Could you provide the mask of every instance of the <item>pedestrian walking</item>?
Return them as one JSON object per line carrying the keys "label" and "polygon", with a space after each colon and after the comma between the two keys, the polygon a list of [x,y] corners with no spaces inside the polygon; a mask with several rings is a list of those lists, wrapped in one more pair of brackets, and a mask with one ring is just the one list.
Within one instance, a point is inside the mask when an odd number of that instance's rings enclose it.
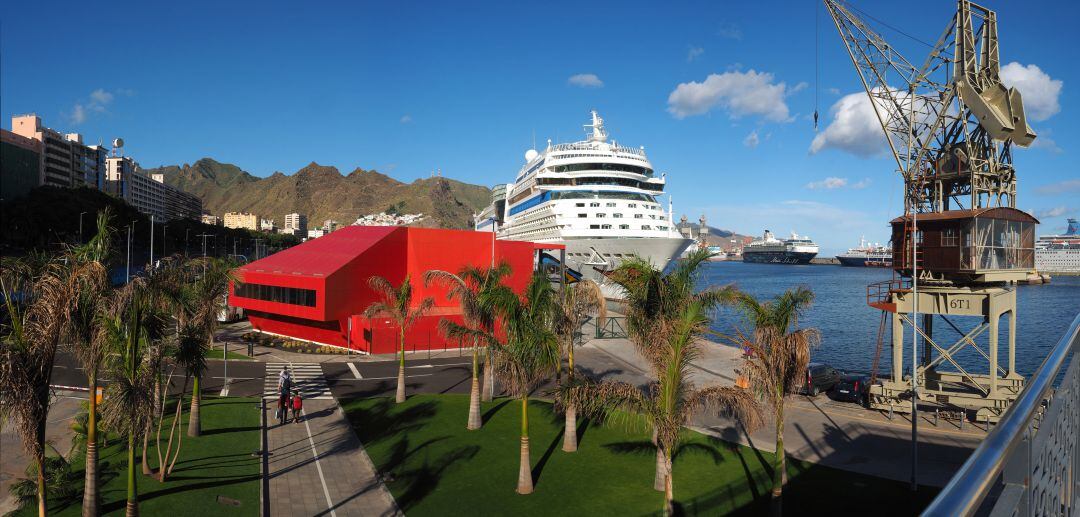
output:
{"label": "pedestrian walking", "polygon": [[283,425],[288,422],[289,402],[288,393],[282,393],[279,397],[278,402],[279,412],[280,410],[279,424]]}
{"label": "pedestrian walking", "polygon": [[302,399],[299,391],[294,391],[292,398],[291,403],[293,418],[294,423],[300,423],[300,416],[303,406]]}

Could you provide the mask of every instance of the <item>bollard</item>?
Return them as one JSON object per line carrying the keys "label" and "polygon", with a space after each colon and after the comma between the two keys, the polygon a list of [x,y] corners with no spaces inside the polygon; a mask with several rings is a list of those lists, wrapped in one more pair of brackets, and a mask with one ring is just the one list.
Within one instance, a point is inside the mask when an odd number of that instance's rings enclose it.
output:
{"label": "bollard", "polygon": [[961,414],[959,420],[960,421],[959,428],[962,432],[964,425],[966,418],[966,412],[961,412]]}
{"label": "bollard", "polygon": [[890,403],[889,410],[888,419],[891,421],[893,418],[893,407]]}
{"label": "bollard", "polygon": [[253,342],[248,342],[247,348],[249,357],[253,357]]}

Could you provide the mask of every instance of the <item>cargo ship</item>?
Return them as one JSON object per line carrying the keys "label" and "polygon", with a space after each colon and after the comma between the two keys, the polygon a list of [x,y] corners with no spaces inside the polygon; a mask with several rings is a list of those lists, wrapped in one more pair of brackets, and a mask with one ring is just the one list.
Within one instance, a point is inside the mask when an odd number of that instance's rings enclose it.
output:
{"label": "cargo ship", "polygon": [[806,236],[800,236],[793,232],[789,239],[778,239],[769,230],[765,230],[763,237],[752,241],[742,248],[742,257],[744,262],[783,264],[808,264],[819,253],[819,246]]}
{"label": "cargo ship", "polygon": [[842,266],[851,267],[892,267],[892,249],[888,246],[883,246],[876,243],[871,244],[864,239],[860,239],[860,243],[858,247],[851,248],[844,253],[836,256],[836,258]]}

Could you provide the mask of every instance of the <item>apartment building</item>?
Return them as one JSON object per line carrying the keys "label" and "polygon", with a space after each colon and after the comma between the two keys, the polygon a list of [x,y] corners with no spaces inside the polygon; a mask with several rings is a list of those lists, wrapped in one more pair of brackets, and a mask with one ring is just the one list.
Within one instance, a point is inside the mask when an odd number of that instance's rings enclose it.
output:
{"label": "apartment building", "polygon": [[225,228],[241,228],[255,231],[259,230],[259,219],[257,215],[252,213],[232,212],[231,212],[225,214],[223,219]]}
{"label": "apartment building", "polygon": [[0,129],[0,200],[10,200],[25,195],[32,189],[38,186],[44,173],[42,155],[43,147],[40,141],[25,137],[7,130]]}
{"label": "apartment building", "polygon": [[274,219],[261,219],[260,224],[260,230],[264,232],[274,232],[276,228]]}
{"label": "apartment building", "polygon": [[142,213],[154,216],[156,220],[165,221],[179,219],[199,220],[202,212],[202,204],[199,198],[164,183],[164,175],[156,174],[151,177],[140,170],[137,163],[129,157],[119,156],[106,157],[106,171],[103,190],[115,196],[123,199]]}
{"label": "apartment building", "polygon": [[222,221],[220,217],[208,214],[201,214],[201,223],[216,226],[222,225]]}
{"label": "apartment building", "polygon": [[285,230],[289,233],[302,237],[307,236],[307,218],[305,215],[297,213],[294,213],[285,215]]}

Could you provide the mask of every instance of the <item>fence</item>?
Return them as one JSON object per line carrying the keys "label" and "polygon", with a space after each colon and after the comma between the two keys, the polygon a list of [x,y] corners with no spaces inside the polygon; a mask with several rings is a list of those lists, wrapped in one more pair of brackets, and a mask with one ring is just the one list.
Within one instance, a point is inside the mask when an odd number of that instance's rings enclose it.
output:
{"label": "fence", "polygon": [[607,317],[602,325],[596,325],[594,320],[590,320],[595,325],[595,338],[600,339],[626,338],[628,335],[626,330],[625,317]]}
{"label": "fence", "polygon": [[[1080,516],[1080,363],[1077,352],[1080,347],[1080,315],[1076,316],[1066,332],[1054,347],[1037,371],[1028,381],[1027,386],[1002,419],[988,435],[923,514],[934,516],[1000,515],[1017,516]],[[998,494],[994,501],[984,501],[991,492]],[[1063,368],[1065,372],[1056,388],[1054,384]]]}

